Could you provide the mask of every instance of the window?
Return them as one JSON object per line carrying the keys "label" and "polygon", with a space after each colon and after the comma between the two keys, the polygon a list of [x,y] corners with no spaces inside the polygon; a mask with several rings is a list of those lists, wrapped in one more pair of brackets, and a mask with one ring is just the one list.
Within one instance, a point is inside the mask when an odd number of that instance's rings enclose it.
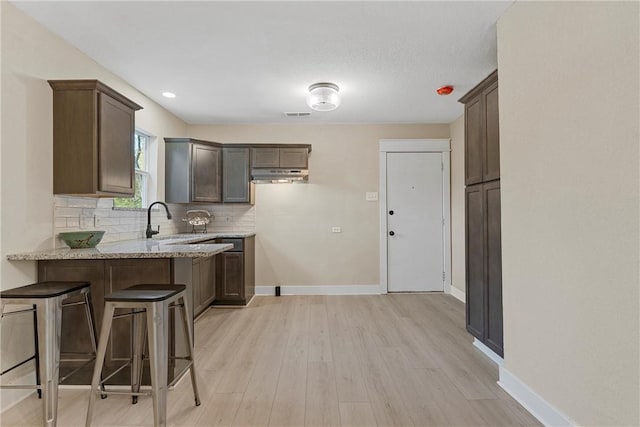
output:
{"label": "window", "polygon": [[133,198],[114,198],[114,208],[145,208],[148,203],[148,198],[150,178],[149,165],[149,154],[150,136],[136,131],[134,138],[134,155],[135,177],[135,189]]}

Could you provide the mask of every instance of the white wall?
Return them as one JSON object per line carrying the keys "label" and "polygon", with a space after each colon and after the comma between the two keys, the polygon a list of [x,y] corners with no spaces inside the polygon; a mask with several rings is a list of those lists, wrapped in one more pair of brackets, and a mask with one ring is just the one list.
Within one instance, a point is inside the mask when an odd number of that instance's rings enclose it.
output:
{"label": "white wall", "polygon": [[451,240],[452,262],[452,286],[464,293],[466,288],[465,283],[466,270],[465,267],[465,204],[464,147],[465,128],[464,127],[464,115],[463,115],[450,124],[451,152]]}
{"label": "white wall", "polygon": [[639,232],[639,4],[635,2],[516,2],[498,22],[498,55],[500,87],[500,107],[505,368],[579,425],[639,425],[639,405]]}
{"label": "white wall", "polygon": [[[255,206],[256,230],[256,286],[280,285],[379,285],[379,203],[365,201],[365,191],[378,191],[379,140],[398,138],[449,138],[449,125],[301,125],[236,125],[188,126],[189,137],[231,143],[310,143],[312,147],[309,164],[310,172],[310,184],[257,185]],[[341,226],[342,234],[331,234],[331,226]]]}
{"label": "white wall", "polygon": [[[36,262],[6,262],[6,254],[54,247],[54,198],[52,192],[52,92],[47,79],[98,79],[144,107],[136,116],[136,126],[160,138],[157,162],[159,182],[164,182],[164,151],[162,136],[186,135],[186,125],[123,81],[18,10],[10,3],[3,1],[0,5],[1,16],[2,72],[1,141],[0,224],[1,230],[0,277],[2,290],[27,284],[36,280]],[[3,322],[1,347],[3,369],[28,355],[32,351],[31,320],[24,319],[11,322]],[[11,403],[18,394],[3,390],[1,397],[2,408]],[[160,185],[157,197],[164,198],[164,185]]]}

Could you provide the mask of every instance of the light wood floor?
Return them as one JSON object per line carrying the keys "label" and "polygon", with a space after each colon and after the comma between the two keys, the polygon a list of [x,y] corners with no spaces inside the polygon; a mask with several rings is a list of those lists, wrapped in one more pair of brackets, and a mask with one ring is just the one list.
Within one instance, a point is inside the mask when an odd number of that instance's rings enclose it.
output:
{"label": "light wood floor", "polygon": [[[250,307],[242,309],[211,309],[196,322],[196,358],[202,406],[194,407],[189,377],[183,379],[168,396],[168,421],[170,426],[397,426],[463,425],[468,426],[518,426],[541,425],[497,385],[497,367],[471,345],[472,340],[464,328],[464,305],[448,295],[430,294],[380,296],[308,296],[256,297]],[[150,397],[141,397],[138,405],[131,405],[128,397],[111,395],[107,400],[97,400],[94,426],[140,426],[153,424]],[[59,426],[84,426],[88,390],[62,390],[59,399]],[[1,426],[41,426],[40,401],[31,396],[2,415]]]}

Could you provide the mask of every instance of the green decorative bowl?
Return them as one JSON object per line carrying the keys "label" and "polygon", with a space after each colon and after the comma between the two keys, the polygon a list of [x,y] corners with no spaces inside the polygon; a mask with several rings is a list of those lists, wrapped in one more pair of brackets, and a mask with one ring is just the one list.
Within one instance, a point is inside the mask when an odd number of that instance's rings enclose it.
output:
{"label": "green decorative bowl", "polygon": [[67,232],[59,233],[59,237],[71,248],[92,248],[96,246],[102,239],[106,231],[79,231],[77,232]]}

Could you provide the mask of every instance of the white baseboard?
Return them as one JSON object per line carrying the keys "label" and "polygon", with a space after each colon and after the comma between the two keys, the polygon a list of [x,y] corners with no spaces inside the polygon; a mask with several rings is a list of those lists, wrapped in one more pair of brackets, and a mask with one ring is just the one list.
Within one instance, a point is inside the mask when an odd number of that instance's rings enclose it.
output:
{"label": "white baseboard", "polygon": [[453,286],[451,286],[450,289],[451,290],[450,294],[457,299],[463,302],[464,303],[466,303],[466,297],[465,292],[460,290]]}
{"label": "white baseboard", "polygon": [[[380,295],[380,285],[327,285],[325,286],[281,286],[281,295]],[[275,295],[275,286],[256,286],[255,291],[255,295],[267,295],[271,296]]]}
{"label": "white baseboard", "polygon": [[504,359],[497,354],[482,342],[476,338],[474,338],[473,345],[477,348],[493,361],[499,366],[504,366]]}
{"label": "white baseboard", "polygon": [[535,392],[530,387],[515,376],[502,366],[499,366],[499,379],[498,384],[545,426],[576,426],[576,422],[561,412]]}

